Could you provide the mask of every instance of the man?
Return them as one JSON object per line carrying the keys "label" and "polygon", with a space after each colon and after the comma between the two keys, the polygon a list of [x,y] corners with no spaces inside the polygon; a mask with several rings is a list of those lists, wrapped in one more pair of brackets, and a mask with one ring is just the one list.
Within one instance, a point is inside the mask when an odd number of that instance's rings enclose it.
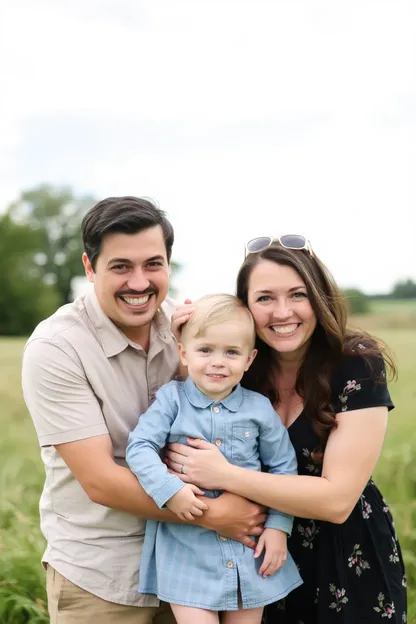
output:
{"label": "man", "polygon": [[[178,364],[177,346],[170,330],[170,319],[174,306],[167,296],[169,281],[169,265],[174,237],[172,227],[162,211],[146,199],[121,197],[102,200],[88,212],[81,225],[84,247],[83,262],[87,277],[94,286],[94,291],[61,308],[37,327],[26,345],[23,361],[23,388],[25,400],[36,427],[46,471],[46,480],[40,503],[41,526],[48,543],[43,561],[47,571],[48,605],[52,624],[124,624],[167,624],[174,621],[168,605],[159,605],[156,597],[137,594],[139,564],[146,520],[179,521],[170,511],[160,511],[125,465],[125,451],[128,434],[135,426],[139,415],[147,409],[157,389],[176,375]],[[200,521],[204,526],[252,546],[250,535],[260,534],[265,517],[258,506],[229,493],[209,501],[209,508]]]}

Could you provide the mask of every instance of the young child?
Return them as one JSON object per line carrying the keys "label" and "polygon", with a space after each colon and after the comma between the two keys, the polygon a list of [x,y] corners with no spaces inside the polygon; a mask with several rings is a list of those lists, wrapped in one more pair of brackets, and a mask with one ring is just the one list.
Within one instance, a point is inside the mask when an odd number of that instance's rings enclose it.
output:
{"label": "young child", "polygon": [[236,541],[222,537],[213,531],[190,524],[196,517],[200,521],[207,507],[204,500],[221,495],[219,491],[203,491],[191,484],[186,484],[170,472],[160,458],[160,451],[167,443],[176,442],[186,443],[188,438],[198,438],[214,443],[231,463],[260,471],[262,463],[270,472],[297,474],[296,458],[287,432],[268,399],[257,393],[243,389],[239,383],[255,356],[255,327],[250,313],[236,297],[229,295],[212,295],[200,299],[195,310],[183,329],[179,346],[181,361],[188,369],[189,376],[185,382],[172,381],[158,390],[154,403],[140,418],[138,425],[130,435],[126,456],[127,462],[145,490],[161,508],[166,506],[187,524],[179,524],[148,521],[140,569],[139,592],[154,595],[170,603],[178,624],[214,624],[219,622],[218,611],[224,612],[221,621],[226,624],[260,624],[264,606],[282,598],[302,583],[296,565],[287,550],[287,536],[291,531],[294,518],[270,509],[268,519],[255,552]]}

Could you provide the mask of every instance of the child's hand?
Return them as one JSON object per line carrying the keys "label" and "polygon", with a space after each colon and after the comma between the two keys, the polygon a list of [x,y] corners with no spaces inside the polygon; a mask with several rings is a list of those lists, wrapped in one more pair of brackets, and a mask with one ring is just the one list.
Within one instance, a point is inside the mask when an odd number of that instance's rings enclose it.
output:
{"label": "child's hand", "polygon": [[203,512],[208,509],[208,506],[202,501],[195,496],[195,494],[200,495],[204,495],[204,492],[202,491],[196,486],[192,484],[187,484],[167,501],[166,506],[177,515],[180,519],[189,521],[194,519],[197,516],[202,516]]}
{"label": "child's hand", "polygon": [[287,556],[287,534],[284,532],[277,529],[266,528],[258,539],[258,543],[254,555],[257,559],[265,549],[264,560],[259,570],[259,574],[262,574],[264,578],[272,575],[286,562]]}

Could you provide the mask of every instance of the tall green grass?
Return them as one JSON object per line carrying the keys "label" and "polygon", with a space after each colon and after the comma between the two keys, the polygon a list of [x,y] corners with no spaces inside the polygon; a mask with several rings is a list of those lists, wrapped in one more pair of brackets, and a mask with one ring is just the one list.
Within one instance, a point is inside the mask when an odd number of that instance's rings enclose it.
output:
{"label": "tall green grass", "polygon": [[[43,466],[40,460],[38,443],[29,417],[26,412],[20,390],[20,366],[23,341],[18,339],[0,339],[0,346],[0,522],[0,624],[21,624],[27,622],[35,624],[46,624],[48,620],[46,607],[45,580],[40,561],[44,548],[44,541],[39,529],[38,502],[44,478]],[[409,583],[409,613],[408,622],[416,624],[416,462],[416,432],[414,424],[416,409],[416,386],[414,382],[416,367],[416,325],[407,329],[394,329],[387,320],[391,312],[387,312],[384,322],[379,317],[369,316],[360,323],[376,333],[392,347],[397,357],[400,371],[398,382],[390,386],[396,408],[390,415],[389,428],[382,455],[375,472],[375,479],[392,509],[405,558]]]}

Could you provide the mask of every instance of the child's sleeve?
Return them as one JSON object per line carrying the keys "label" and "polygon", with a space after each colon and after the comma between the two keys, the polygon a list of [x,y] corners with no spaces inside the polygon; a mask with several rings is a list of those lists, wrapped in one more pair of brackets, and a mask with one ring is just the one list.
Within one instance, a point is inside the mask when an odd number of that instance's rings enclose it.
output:
{"label": "child's sleeve", "polygon": [[[268,472],[275,474],[297,474],[297,461],[295,452],[289,437],[288,431],[283,425],[270,402],[268,400],[263,407],[264,413],[264,425],[260,428],[259,444],[260,456],[262,463],[267,469]],[[265,524],[265,528],[271,528],[278,529],[285,532],[290,536],[293,524],[293,516],[285,514],[276,510],[269,509],[269,513],[268,518]]]}
{"label": "child's sleeve", "polygon": [[128,443],[126,451],[126,460],[131,471],[135,474],[144,490],[155,502],[159,508],[163,508],[168,500],[185,485],[179,478],[169,473],[167,467],[161,460],[160,451],[165,445],[172,425],[178,413],[178,403],[170,394],[169,384],[157,391],[155,400],[148,410],[140,416],[138,424],[134,430],[129,434]]}

